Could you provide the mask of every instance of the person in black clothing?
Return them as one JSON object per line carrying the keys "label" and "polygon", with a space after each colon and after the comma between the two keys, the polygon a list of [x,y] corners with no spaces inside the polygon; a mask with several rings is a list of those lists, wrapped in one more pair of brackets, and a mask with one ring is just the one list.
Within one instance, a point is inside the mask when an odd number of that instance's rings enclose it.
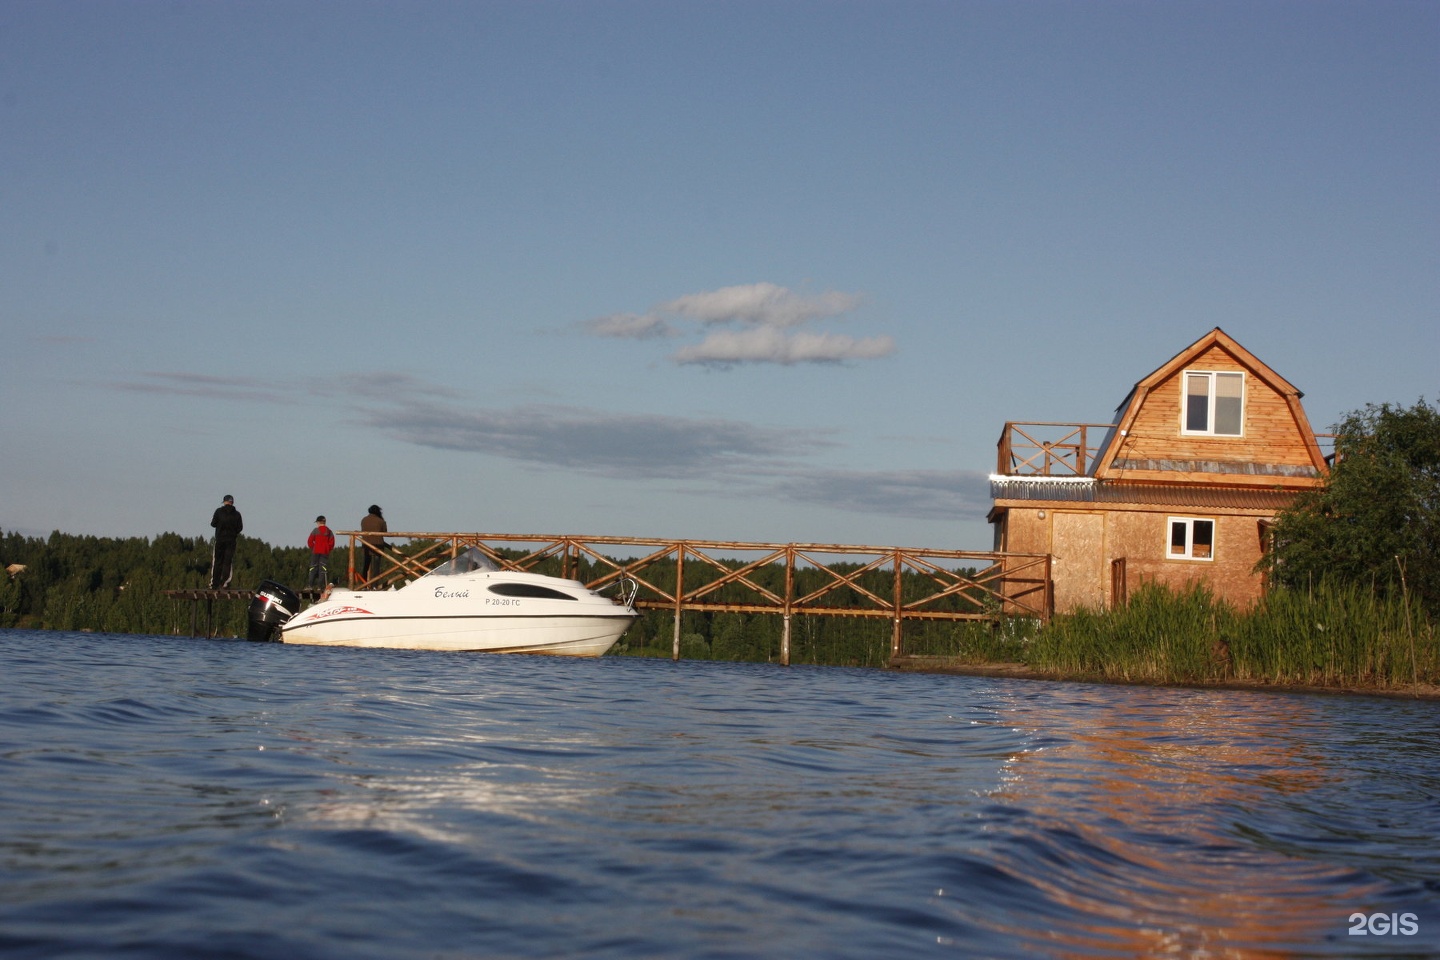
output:
{"label": "person in black clothing", "polygon": [[385,537],[377,535],[388,531],[388,526],[378,505],[371,505],[366,516],[362,519],[360,527],[363,534],[361,539],[363,547],[361,581],[369,581],[372,564],[377,576],[384,565],[380,549],[384,545]]}
{"label": "person in black clothing", "polygon": [[225,495],[221,506],[215,510],[210,524],[216,530],[211,575],[211,589],[220,589],[228,587],[232,574],[232,568],[237,540],[243,528],[243,521],[240,513],[234,506],[234,498],[230,495]]}

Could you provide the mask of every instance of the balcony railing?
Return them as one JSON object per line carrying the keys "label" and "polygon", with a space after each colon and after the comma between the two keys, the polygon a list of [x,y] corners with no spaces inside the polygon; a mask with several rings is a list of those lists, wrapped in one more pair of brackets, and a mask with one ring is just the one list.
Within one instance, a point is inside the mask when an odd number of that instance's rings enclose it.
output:
{"label": "balcony railing", "polygon": [[997,473],[1010,476],[1087,476],[1093,467],[1107,434],[1116,425],[1098,424],[1006,422],[998,444]]}

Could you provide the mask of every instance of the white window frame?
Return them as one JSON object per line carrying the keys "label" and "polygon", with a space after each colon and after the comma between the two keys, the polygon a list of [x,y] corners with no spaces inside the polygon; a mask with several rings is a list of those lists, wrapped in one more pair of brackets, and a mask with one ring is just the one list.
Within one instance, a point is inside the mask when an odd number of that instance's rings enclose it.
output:
{"label": "white window frame", "polygon": [[[1216,550],[1216,537],[1218,526],[1215,518],[1172,516],[1167,519],[1165,530],[1165,557],[1169,560],[1189,560],[1207,562],[1213,561]],[[1195,524],[1202,523],[1210,525],[1210,540],[1208,554],[1196,555]],[[1184,538],[1183,553],[1174,552],[1174,533],[1177,523],[1184,526]]]}
{"label": "white window frame", "polygon": [[[1182,435],[1225,437],[1243,437],[1245,422],[1246,380],[1244,371],[1206,370],[1183,370],[1181,377],[1180,425]],[[1216,431],[1217,383],[1219,377],[1233,377],[1240,379],[1240,391],[1239,430],[1233,433],[1220,433]],[[1191,377],[1206,379],[1206,424],[1204,429],[1192,429],[1189,425]]]}

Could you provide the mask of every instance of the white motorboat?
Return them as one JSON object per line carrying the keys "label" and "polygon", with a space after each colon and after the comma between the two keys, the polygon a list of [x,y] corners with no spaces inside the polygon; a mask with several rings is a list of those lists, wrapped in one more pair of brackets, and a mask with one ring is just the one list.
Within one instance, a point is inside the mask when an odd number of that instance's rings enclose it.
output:
{"label": "white motorboat", "polygon": [[320,602],[301,611],[294,591],[269,581],[263,582],[250,608],[250,639],[277,639],[289,644],[597,656],[607,652],[637,617],[632,598],[616,600],[592,591],[577,581],[525,572],[499,570],[482,552],[472,548],[400,588],[386,591],[331,590]]}

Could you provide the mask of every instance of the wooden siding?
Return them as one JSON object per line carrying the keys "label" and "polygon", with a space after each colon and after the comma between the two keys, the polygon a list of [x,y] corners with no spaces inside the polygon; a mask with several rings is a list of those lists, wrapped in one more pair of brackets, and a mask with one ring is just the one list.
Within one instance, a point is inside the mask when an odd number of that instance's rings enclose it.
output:
{"label": "wooden siding", "polygon": [[[1318,484],[1317,477],[1246,472],[1240,465],[1254,464],[1307,472],[1314,466],[1306,431],[1297,421],[1286,397],[1220,346],[1213,345],[1145,394],[1125,437],[1117,438],[1117,450],[1103,476],[1108,479],[1149,480],[1184,483],[1263,485],[1299,488]],[[1182,385],[1185,370],[1245,372],[1243,435],[1238,437],[1187,435],[1182,433]],[[1208,469],[1141,469],[1123,466],[1116,461],[1208,464]],[[1226,464],[1237,465],[1231,473]]]}
{"label": "wooden siding", "polygon": [[[1108,515],[1108,537],[1114,556],[1126,559],[1127,590],[1132,594],[1142,584],[1148,582],[1184,589],[1196,583],[1205,583],[1216,596],[1243,607],[1254,604],[1263,594],[1263,578],[1252,571],[1261,556],[1260,517],[1252,514],[1230,515],[1169,510],[1161,512],[1118,511]],[[1169,519],[1191,517],[1216,521],[1214,556],[1211,560],[1170,559],[1167,554]]]}
{"label": "wooden siding", "polygon": [[[1157,583],[1179,589],[1204,582],[1216,596],[1243,607],[1254,604],[1263,595],[1264,579],[1253,571],[1262,554],[1260,523],[1272,516],[1267,512],[1126,506],[1117,510],[1096,506],[1083,511],[1030,504],[1005,509],[1001,522],[1004,528],[1002,549],[1013,552],[1052,553],[1055,612],[1068,613],[1082,606],[1097,608],[1115,603],[1109,571],[1114,560],[1125,560],[1126,590],[1131,594],[1144,583]],[[1167,555],[1170,518],[1211,519],[1215,524],[1215,548],[1212,560],[1172,559]]]}

